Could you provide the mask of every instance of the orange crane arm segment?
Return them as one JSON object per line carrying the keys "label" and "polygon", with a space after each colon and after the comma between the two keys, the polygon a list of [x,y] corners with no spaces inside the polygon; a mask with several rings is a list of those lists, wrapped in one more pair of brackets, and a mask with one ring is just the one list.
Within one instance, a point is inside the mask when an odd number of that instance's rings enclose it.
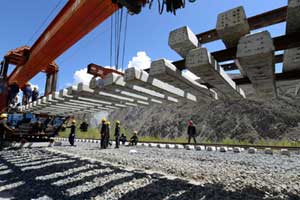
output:
{"label": "orange crane arm segment", "polygon": [[10,84],[14,81],[18,81],[19,85],[22,86],[33,77],[47,66],[60,55],[107,18],[113,14],[119,7],[110,0],[69,0],[64,7],[39,38],[34,44],[30,50],[30,56],[27,62],[23,65],[16,68],[9,77],[8,82]]}

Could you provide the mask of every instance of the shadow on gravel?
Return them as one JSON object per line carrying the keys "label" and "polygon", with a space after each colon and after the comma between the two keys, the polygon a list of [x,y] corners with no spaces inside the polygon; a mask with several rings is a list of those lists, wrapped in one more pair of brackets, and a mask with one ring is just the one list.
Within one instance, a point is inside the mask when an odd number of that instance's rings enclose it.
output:
{"label": "shadow on gravel", "polygon": [[[247,187],[240,191],[225,191],[223,184],[206,184],[203,186],[198,186],[191,184],[186,181],[179,179],[171,180],[163,178],[156,181],[155,182],[137,190],[132,191],[122,196],[119,200],[132,200],[145,199],[154,199],[183,200],[242,200],[240,199],[247,200],[274,199],[281,199],[279,198],[266,198],[264,192],[252,187]],[[289,200],[299,200],[299,196],[287,194]]]}
{"label": "shadow on gravel", "polygon": [[[124,200],[138,200],[142,199],[153,200],[167,199],[169,200],[224,199],[245,199],[249,200],[264,199],[265,193],[254,188],[246,188],[241,191],[230,192],[225,190],[223,185],[219,184],[209,184],[202,186],[197,186],[180,179],[170,180],[158,175],[150,175],[146,174],[141,171],[127,171],[110,165],[106,165],[99,163],[90,163],[89,161],[52,153],[53,157],[60,157],[76,161],[71,163],[58,163],[54,165],[48,166],[38,169],[22,171],[22,167],[18,167],[1,156],[6,154],[2,152],[0,155],[0,165],[7,166],[6,170],[10,170],[13,172],[0,175],[0,199],[9,197],[15,199],[35,199],[46,196],[53,199],[91,199],[92,197],[99,196],[103,199],[106,199],[101,195],[115,187],[124,184],[130,183],[130,181],[145,178],[150,178],[154,181],[143,187],[126,193],[119,199]],[[69,175],[55,177],[45,180],[38,180],[35,178],[59,172],[64,172],[68,170],[91,164],[95,166],[80,169],[80,171],[73,172]],[[113,177],[117,174],[127,173],[131,174],[117,179],[113,178],[105,182],[98,181],[94,187],[89,184],[102,177]],[[92,187],[78,191],[70,197],[67,191],[72,188],[76,188],[83,185]],[[96,175],[87,174],[83,176],[84,173],[99,169],[103,169],[108,167],[109,171],[105,171]],[[47,154],[49,156],[43,160],[51,159],[51,153],[41,150],[37,153],[41,155]],[[69,182],[60,186],[52,184],[57,181],[65,181],[67,179]],[[8,186],[20,182],[25,184],[16,187],[10,188]],[[290,199],[300,199],[296,196],[288,195]],[[13,155],[13,152],[7,152]],[[79,177],[79,180],[73,177]],[[43,161],[43,164],[48,163]],[[124,189],[127,189],[128,184]]]}

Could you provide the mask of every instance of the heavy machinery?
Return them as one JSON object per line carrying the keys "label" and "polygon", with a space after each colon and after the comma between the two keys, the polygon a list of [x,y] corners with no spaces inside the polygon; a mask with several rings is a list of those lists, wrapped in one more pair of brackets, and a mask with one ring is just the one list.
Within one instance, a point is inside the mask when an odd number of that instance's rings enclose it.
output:
{"label": "heavy machinery", "polygon": [[[127,7],[129,14],[138,14],[146,3],[152,4],[153,1],[143,0],[69,0],[59,13],[37,40],[32,47],[27,46],[23,46],[10,51],[3,57],[0,68],[0,112],[8,112],[8,87],[13,83],[17,83],[22,90],[28,81],[40,72],[46,73],[46,80],[45,95],[55,91],[58,71],[58,67],[54,60],[83,37],[118,10],[123,7]],[[37,115],[30,113],[22,113],[10,112],[8,121],[12,127],[16,127],[16,132],[10,140],[19,141],[24,138],[27,141],[47,141],[57,133],[64,122],[67,118],[56,116],[51,117],[51,122],[48,122],[50,117],[47,115]],[[175,10],[185,6],[182,0],[171,0],[163,2],[159,9],[162,13],[165,3],[167,11],[175,14]],[[101,68],[100,73],[98,67],[98,76],[103,77],[107,74],[114,72],[119,74],[118,70]],[[47,126],[42,130],[35,132],[35,127],[38,123]],[[7,73],[10,64],[16,67],[9,76]],[[92,66],[89,69],[95,74],[92,70],[96,68]],[[53,121],[59,121],[56,123]]]}
{"label": "heavy machinery", "polygon": [[[22,89],[27,81],[28,81],[38,73],[42,71],[47,72],[47,84],[45,94],[48,94],[56,89],[56,83],[58,67],[53,60],[69,48],[85,35],[110,16],[121,7],[126,7],[131,14],[138,14],[146,3],[152,4],[152,0],[81,0],[69,0],[60,12],[33,45],[32,47],[21,47],[7,53],[4,57],[1,63],[0,78],[0,112],[6,109],[7,105],[7,97],[8,85],[17,82]],[[286,21],[287,15],[287,6],[280,8],[248,18],[249,25],[250,30],[253,30],[279,23]],[[212,55],[218,62],[233,61],[233,62],[221,65],[222,69],[229,70],[238,69],[235,62],[237,49],[236,47],[232,47],[212,53]],[[284,35],[273,38],[274,45],[276,51],[299,47],[299,32]],[[202,44],[220,39],[216,29],[213,29],[196,35],[198,41]],[[175,13],[176,9],[184,7],[184,0],[165,0],[160,7],[160,13],[166,4],[166,10]],[[94,75],[102,77],[112,72],[121,73],[113,69],[96,68],[96,65],[89,65],[89,72]],[[299,72],[292,71],[279,74],[275,74],[277,80],[294,78],[299,76]],[[250,83],[249,79],[245,76],[234,80],[237,84]],[[185,69],[184,60],[172,62],[180,70]],[[8,64],[16,65],[15,70],[7,77]],[[282,62],[284,56],[281,54],[276,55],[276,62]]]}
{"label": "heavy machinery", "polygon": [[[56,64],[53,61],[79,40],[118,10],[123,7],[127,7],[129,14],[138,14],[146,3],[150,3],[154,0],[82,0],[69,0],[63,8],[37,40],[32,47],[25,46],[9,52],[4,57],[1,63],[0,78],[0,112],[5,110],[7,107],[7,87],[14,82],[17,82],[21,89],[23,88],[26,82],[33,78],[36,74],[42,71],[47,72],[47,85],[45,90],[45,94],[56,90],[56,83],[58,68]],[[175,13],[175,10],[184,6],[183,0],[169,0],[160,5],[160,13],[164,8],[165,4],[167,11]],[[9,64],[17,65],[14,70],[8,77],[7,75],[7,71]]]}
{"label": "heavy machinery", "polygon": [[6,139],[10,141],[21,142],[19,141],[34,142],[46,142],[50,141],[52,137],[57,136],[63,125],[69,118],[61,116],[38,115],[30,113],[12,113],[8,115],[8,125],[15,130],[13,134],[8,134]]}

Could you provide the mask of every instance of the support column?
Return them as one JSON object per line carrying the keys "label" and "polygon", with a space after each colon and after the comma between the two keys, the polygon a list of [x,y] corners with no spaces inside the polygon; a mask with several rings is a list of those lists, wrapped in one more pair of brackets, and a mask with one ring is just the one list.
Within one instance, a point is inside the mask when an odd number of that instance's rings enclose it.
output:
{"label": "support column", "polygon": [[6,79],[9,65],[9,61],[8,58],[4,57],[3,61],[1,63],[1,72],[0,77],[4,77],[2,78]]}
{"label": "support column", "polygon": [[52,75],[52,81],[51,88],[51,92],[55,92],[57,88],[58,73],[59,72],[54,72]]}
{"label": "support column", "polygon": [[46,79],[45,94],[46,95],[56,91],[57,83],[58,75],[58,71],[51,73],[47,73],[46,75]]}
{"label": "support column", "polygon": [[46,83],[45,90],[44,94],[47,95],[51,93],[51,91],[52,87],[51,89],[52,81],[52,75],[47,73],[46,76]]}
{"label": "support column", "polygon": [[0,77],[3,77],[3,70],[4,66],[4,62],[3,60],[0,64]]}
{"label": "support column", "polygon": [[252,83],[253,87],[256,91],[256,95],[260,98],[265,99],[277,97],[274,74],[275,70],[275,60],[274,51],[275,49],[271,35],[267,30],[262,32],[253,34],[242,37],[239,42],[237,49],[237,57],[241,65],[241,66]]}
{"label": "support column", "polygon": [[9,65],[9,63],[8,59],[4,57],[1,68],[0,81],[0,112],[5,111],[5,110],[7,107],[8,102],[8,98],[7,87],[8,87],[6,77],[7,79],[7,73]]}

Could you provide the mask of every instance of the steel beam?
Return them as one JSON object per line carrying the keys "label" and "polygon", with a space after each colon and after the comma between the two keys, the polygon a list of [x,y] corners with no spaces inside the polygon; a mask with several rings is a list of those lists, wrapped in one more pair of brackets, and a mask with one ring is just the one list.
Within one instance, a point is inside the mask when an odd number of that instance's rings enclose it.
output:
{"label": "steel beam", "polygon": [[[274,37],[273,40],[275,48],[275,51],[278,51],[287,49],[300,47],[300,39],[299,34],[300,36],[300,31],[291,34]],[[237,47],[232,47],[234,48],[230,48],[218,51],[211,53],[212,56],[219,62],[223,62],[232,60],[236,59]],[[186,69],[185,62],[185,60],[180,60],[172,62],[179,70],[183,70]],[[149,68],[144,71],[149,71]]]}
{"label": "steel beam", "polygon": [[[259,29],[268,26],[283,22],[286,20],[287,12],[287,6],[285,6],[277,9],[276,9],[248,18],[248,22],[251,30]],[[207,31],[196,35],[200,43],[202,44],[214,41],[220,39],[220,38],[215,28],[211,30]]]}
{"label": "steel beam", "polygon": [[[239,69],[236,64],[236,62],[230,62],[228,63],[219,65],[223,68],[224,71],[228,71],[235,70]],[[283,61],[283,54],[277,54],[279,55],[275,55],[275,61],[276,65],[278,63],[282,63]]]}
{"label": "steel beam", "polygon": [[84,36],[119,9],[118,5],[111,1],[97,0],[79,1],[72,0],[67,2],[64,7],[37,40],[30,49],[30,56],[27,62],[23,65],[16,68],[9,78],[10,85],[14,80],[18,80],[21,87],[29,80],[42,70],[46,66],[54,60]]}

